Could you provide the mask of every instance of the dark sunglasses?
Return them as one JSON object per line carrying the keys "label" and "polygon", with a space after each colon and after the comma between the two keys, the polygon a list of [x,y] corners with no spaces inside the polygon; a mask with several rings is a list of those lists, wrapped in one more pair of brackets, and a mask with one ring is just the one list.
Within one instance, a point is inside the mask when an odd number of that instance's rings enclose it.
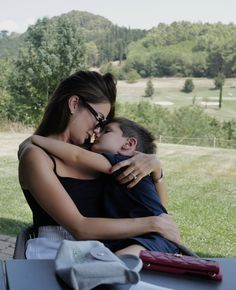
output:
{"label": "dark sunglasses", "polygon": [[102,114],[97,112],[98,111],[95,111],[93,107],[88,104],[83,98],[79,97],[80,99],[78,100],[82,101],[83,105],[88,109],[93,116],[94,116],[98,123],[96,124],[95,128],[102,128],[106,125],[108,121]]}

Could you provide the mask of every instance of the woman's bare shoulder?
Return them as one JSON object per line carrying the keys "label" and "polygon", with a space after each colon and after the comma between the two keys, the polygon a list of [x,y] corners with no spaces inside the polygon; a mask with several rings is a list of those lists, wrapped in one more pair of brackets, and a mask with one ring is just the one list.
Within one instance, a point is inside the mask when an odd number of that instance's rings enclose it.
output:
{"label": "woman's bare shoulder", "polygon": [[54,166],[52,161],[48,154],[39,147],[32,144],[29,144],[21,153],[20,157],[19,158],[19,168],[18,172],[19,176],[19,181],[21,185],[21,187],[27,189],[28,187],[29,180],[33,178],[37,178],[38,173],[41,172],[48,173],[52,171]]}
{"label": "woman's bare shoulder", "polygon": [[20,153],[19,158],[19,162],[22,164],[24,164],[29,162],[33,162],[35,164],[40,163],[44,162],[43,163],[47,162],[50,164],[52,164],[52,160],[44,150],[37,146],[32,144],[28,144]]}

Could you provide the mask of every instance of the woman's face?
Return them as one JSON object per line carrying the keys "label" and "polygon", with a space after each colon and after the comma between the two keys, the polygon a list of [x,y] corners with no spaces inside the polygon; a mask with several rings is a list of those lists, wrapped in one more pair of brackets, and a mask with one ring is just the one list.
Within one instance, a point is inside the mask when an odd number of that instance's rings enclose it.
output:
{"label": "woman's face", "polygon": [[[80,145],[84,143],[86,139],[90,138],[93,135],[94,129],[98,123],[98,121],[94,115],[86,106],[82,106],[77,102],[75,106],[74,111],[70,111],[72,112],[71,118],[69,124],[69,142],[76,145]],[[111,108],[111,104],[108,102],[106,103],[100,103],[96,104],[88,103],[89,106],[101,117],[107,118]]]}

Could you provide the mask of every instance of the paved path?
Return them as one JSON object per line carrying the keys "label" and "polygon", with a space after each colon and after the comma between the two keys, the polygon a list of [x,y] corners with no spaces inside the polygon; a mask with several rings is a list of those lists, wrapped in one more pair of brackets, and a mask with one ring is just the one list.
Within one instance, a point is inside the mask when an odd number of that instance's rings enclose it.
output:
{"label": "paved path", "polygon": [[5,235],[0,235],[0,260],[5,260],[10,259],[14,256],[13,255],[15,244],[16,237],[13,237]]}

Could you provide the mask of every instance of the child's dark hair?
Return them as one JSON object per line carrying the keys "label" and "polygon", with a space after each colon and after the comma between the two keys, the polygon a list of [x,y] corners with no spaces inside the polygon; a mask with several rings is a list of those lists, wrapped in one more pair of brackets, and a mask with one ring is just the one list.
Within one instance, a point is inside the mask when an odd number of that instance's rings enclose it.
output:
{"label": "child's dark hair", "polygon": [[155,142],[155,138],[152,133],[147,130],[146,128],[139,124],[133,121],[123,117],[116,117],[111,120],[111,122],[115,122],[118,123],[122,132],[124,137],[133,137],[137,139],[137,143],[136,150],[147,154],[152,154],[156,153],[156,149],[157,147]]}

